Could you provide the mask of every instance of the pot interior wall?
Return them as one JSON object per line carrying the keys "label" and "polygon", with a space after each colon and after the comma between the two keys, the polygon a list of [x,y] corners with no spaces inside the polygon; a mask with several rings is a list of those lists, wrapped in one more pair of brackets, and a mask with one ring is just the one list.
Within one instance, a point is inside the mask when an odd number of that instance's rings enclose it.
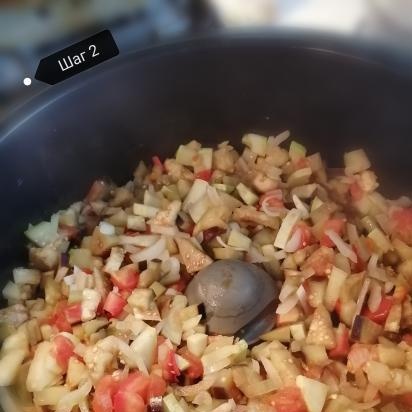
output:
{"label": "pot interior wall", "polygon": [[22,111],[13,130],[0,140],[1,189],[0,238],[0,263],[1,283],[5,283],[14,265],[23,264],[26,254],[23,232],[29,222],[34,222],[82,197],[90,184],[97,177],[110,176],[118,183],[126,182],[140,159],[149,159],[156,154],[162,158],[173,154],[178,144],[195,138],[206,144],[215,144],[226,139],[238,145],[243,132],[252,131],[271,135],[290,128],[293,137],[305,143],[310,151],[321,151],[330,165],[341,167],[343,151],[363,146],[368,152],[382,183],[382,190],[390,194],[411,193],[411,185],[409,180],[412,127],[410,112],[412,91],[411,79],[396,74],[381,65],[335,53],[296,46],[293,42],[255,41],[246,42],[215,41],[163,49],[141,55],[132,55],[110,70],[88,78],[80,87],[74,81],[56,87],[52,92]]}

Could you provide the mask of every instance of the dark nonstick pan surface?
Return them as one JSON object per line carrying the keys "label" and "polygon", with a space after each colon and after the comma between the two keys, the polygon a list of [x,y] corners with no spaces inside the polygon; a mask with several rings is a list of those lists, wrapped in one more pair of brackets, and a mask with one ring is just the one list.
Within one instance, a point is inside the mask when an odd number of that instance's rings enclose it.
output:
{"label": "dark nonstick pan surface", "polygon": [[29,222],[35,222],[83,197],[91,183],[96,177],[109,176],[119,183],[128,179],[140,158],[147,159],[156,154],[162,158],[173,153],[179,143],[195,138],[206,144],[214,144],[226,139],[236,143],[244,132],[251,131],[267,134],[275,134],[287,128],[312,151],[321,151],[330,165],[339,166],[344,150],[362,147],[368,151],[382,183],[382,192],[393,195],[412,192],[411,172],[412,134],[412,77],[408,74],[412,66],[405,57],[391,51],[362,44],[350,39],[329,38],[315,34],[288,34],[221,35],[162,46],[119,58],[52,88],[2,122],[0,133],[0,261],[1,287],[10,276],[12,267],[24,264],[26,252],[23,232]]}

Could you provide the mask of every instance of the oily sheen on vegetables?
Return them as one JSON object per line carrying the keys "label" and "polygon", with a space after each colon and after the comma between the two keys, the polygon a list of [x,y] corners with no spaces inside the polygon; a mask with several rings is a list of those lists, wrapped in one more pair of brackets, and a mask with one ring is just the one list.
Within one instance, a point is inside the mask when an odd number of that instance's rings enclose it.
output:
{"label": "oily sheen on vegetables", "polygon": [[[73,412],[403,412],[412,411],[412,201],[405,197],[398,200],[387,199],[378,191],[379,185],[366,153],[360,148],[343,154],[343,163],[329,170],[319,154],[311,152],[286,132],[268,137],[252,133],[243,136],[244,149],[239,153],[226,141],[212,149],[194,141],[179,146],[174,157],[162,159],[155,155],[149,165],[140,161],[130,181],[120,187],[106,180],[95,180],[84,199],[54,214],[45,221],[27,226],[28,263],[14,270],[2,293],[8,305],[1,310],[0,400],[5,410]],[[259,287],[242,291],[249,279],[226,279],[224,272],[210,274],[200,289],[201,276],[214,261],[244,261],[269,274],[277,296],[269,296],[271,288]],[[237,334],[238,326],[260,321],[255,316],[263,307],[273,327],[251,346]],[[261,305],[245,308],[240,301],[235,312],[231,311],[229,296],[249,296],[251,292]],[[225,282],[239,289],[225,296],[212,297]],[[210,307],[203,304],[209,292]]]}

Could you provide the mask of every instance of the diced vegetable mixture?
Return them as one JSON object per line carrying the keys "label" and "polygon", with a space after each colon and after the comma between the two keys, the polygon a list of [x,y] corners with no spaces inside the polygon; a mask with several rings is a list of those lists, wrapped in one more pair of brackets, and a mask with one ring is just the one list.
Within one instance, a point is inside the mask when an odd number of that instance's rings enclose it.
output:
{"label": "diced vegetable mixture", "polygon": [[[95,180],[84,200],[27,229],[29,260],[27,267],[16,268],[2,292],[9,305],[0,311],[2,349],[0,353],[0,397],[4,410],[79,412],[233,412],[412,412],[412,202],[406,197],[391,201],[378,192],[378,180],[363,149],[344,153],[342,168],[327,169],[319,153],[309,154],[305,147],[289,138],[289,131],[274,137],[246,134],[242,140],[244,147],[240,153],[225,141],[216,148],[204,147],[195,140],[179,147],[174,158],[153,157],[150,167],[140,161],[132,180],[120,187],[104,180]],[[238,337],[209,334],[201,305],[189,305],[184,293],[188,283],[201,270],[221,258],[243,260],[260,266],[274,278],[279,288],[279,304],[273,310],[274,327],[251,346]]]}

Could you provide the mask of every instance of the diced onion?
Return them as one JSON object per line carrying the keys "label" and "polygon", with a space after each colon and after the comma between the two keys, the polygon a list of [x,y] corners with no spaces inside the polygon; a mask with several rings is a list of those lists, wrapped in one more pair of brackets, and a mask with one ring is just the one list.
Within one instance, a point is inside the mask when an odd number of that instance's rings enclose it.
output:
{"label": "diced onion", "polygon": [[357,315],[359,315],[361,311],[365,301],[366,296],[368,292],[371,280],[368,278],[366,278],[363,284],[356,304],[356,308],[355,313],[353,318],[354,320]]}
{"label": "diced onion", "polygon": [[297,289],[295,286],[288,282],[284,282],[279,294],[279,300],[280,302],[284,302],[292,293],[296,292],[296,288]]}
{"label": "diced onion", "polygon": [[75,390],[70,392],[62,397],[59,401],[56,408],[56,412],[69,412],[85,398],[86,398],[92,388],[92,384],[90,380],[85,381],[79,388]]}
{"label": "diced onion", "polygon": [[[248,253],[247,251],[247,256],[246,258],[248,262],[253,263],[261,263],[268,262],[270,259],[261,254],[254,246],[251,246],[249,249]],[[237,251],[240,248],[236,248]]]}
{"label": "diced onion", "polygon": [[238,251],[243,251],[243,249],[242,248],[232,247],[230,246],[226,243],[223,240],[220,236],[216,236],[216,238],[215,238],[220,245],[224,248],[226,248]]}
{"label": "diced onion", "polygon": [[101,234],[110,236],[115,235],[115,227],[111,224],[107,222],[103,221],[101,221],[99,225],[99,229]]}
{"label": "diced onion", "polygon": [[368,307],[371,312],[376,312],[379,307],[382,300],[382,289],[380,285],[376,282],[374,282],[371,287],[369,296],[368,301]]}
{"label": "diced onion", "polygon": [[284,252],[292,253],[298,250],[301,244],[302,238],[302,230],[299,228],[297,228],[291,237],[288,241],[284,249],[286,251]]}
{"label": "diced onion", "polygon": [[274,245],[280,249],[284,249],[286,245],[290,235],[295,225],[301,217],[301,212],[297,209],[293,209],[288,212],[282,223],[278,232],[275,240]]}
{"label": "diced onion", "polygon": [[271,136],[268,139],[268,144],[273,144],[274,146],[278,146],[287,140],[290,136],[290,131],[288,130],[282,132],[276,136],[275,137]]}
{"label": "diced onion", "polygon": [[150,227],[151,232],[155,234],[158,234],[172,237],[176,235],[178,232],[178,228],[175,226],[171,226],[155,225],[151,224]]}
{"label": "diced onion", "polygon": [[211,203],[215,206],[220,206],[222,205],[222,201],[216,189],[216,188],[213,187],[209,185],[208,187],[207,185],[207,195]]}
{"label": "diced onion", "polygon": [[303,219],[307,219],[309,217],[309,213],[308,208],[301,200],[296,194],[293,194],[292,199],[294,203],[296,208],[301,211],[302,217]]}
{"label": "diced onion", "polygon": [[308,303],[307,298],[306,290],[304,289],[303,285],[300,285],[296,292],[297,297],[298,295],[299,302],[302,307],[303,311],[304,309],[305,314],[309,314],[311,311],[311,309]]}
{"label": "diced onion", "polygon": [[162,254],[166,247],[166,242],[165,240],[162,236],[160,239],[151,246],[138,252],[138,253],[131,255],[130,254],[130,259],[134,262],[136,263],[144,261],[148,261],[153,260],[157,258]]}
{"label": "diced onion", "polygon": [[170,258],[166,260],[161,263],[161,268],[165,275],[170,275],[168,276],[174,277],[179,274],[180,270],[180,264],[179,260],[175,257],[170,257]]}
{"label": "diced onion", "polygon": [[325,233],[335,245],[341,254],[343,255],[352,261],[352,262],[357,263],[358,259],[356,254],[350,246],[345,242],[343,240],[335,231],[331,230],[325,230]]}
{"label": "diced onion", "polygon": [[205,376],[203,380],[196,384],[180,387],[179,386],[175,388],[175,393],[180,396],[187,397],[192,397],[196,396],[200,392],[209,390],[213,385],[215,381],[217,376],[214,374],[209,374]]}
{"label": "diced onion", "polygon": [[279,304],[276,310],[276,313],[281,315],[286,314],[292,309],[295,307],[299,300],[298,295],[295,293],[286,298],[285,301]]}

